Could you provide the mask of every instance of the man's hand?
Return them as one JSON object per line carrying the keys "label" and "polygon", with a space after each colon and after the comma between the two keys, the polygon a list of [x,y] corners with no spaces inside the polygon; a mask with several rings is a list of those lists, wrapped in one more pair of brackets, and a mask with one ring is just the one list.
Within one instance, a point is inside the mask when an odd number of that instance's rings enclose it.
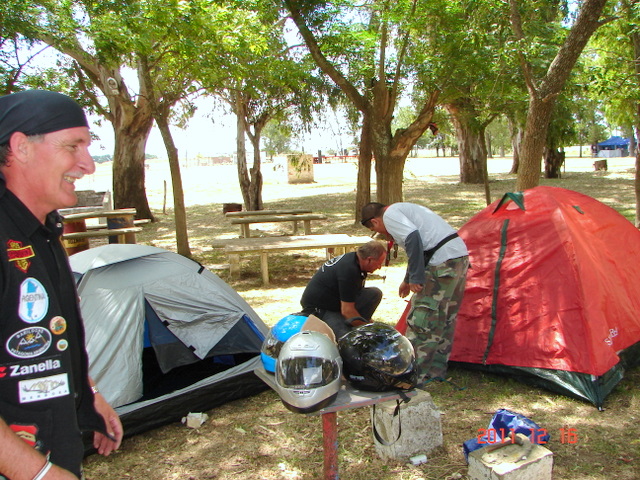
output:
{"label": "man's hand", "polygon": [[401,298],[405,298],[409,293],[416,293],[420,292],[423,288],[423,284],[414,284],[403,281],[400,285],[399,288],[399,295]]}
{"label": "man's hand", "polygon": [[94,405],[96,410],[103,418],[105,422],[106,428],[110,438],[99,432],[94,432],[94,439],[93,444],[97,451],[102,455],[107,456],[112,452],[119,448],[123,437],[123,428],[119,416],[100,393],[95,393],[94,398]]}
{"label": "man's hand", "polygon": [[[0,416],[0,478],[8,477],[14,480],[32,480],[48,463],[48,459],[26,442],[14,432],[10,428]],[[50,465],[45,476],[46,480],[79,480],[76,476],[67,470],[55,465]]]}

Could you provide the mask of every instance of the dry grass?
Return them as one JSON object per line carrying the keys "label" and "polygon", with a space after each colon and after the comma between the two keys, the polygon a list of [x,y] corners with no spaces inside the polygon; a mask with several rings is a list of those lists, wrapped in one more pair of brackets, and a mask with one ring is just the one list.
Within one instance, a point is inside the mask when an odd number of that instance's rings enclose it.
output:
{"label": "dry grass", "polygon": [[[628,372],[624,380],[608,398],[603,413],[589,405],[500,377],[455,369],[450,371],[450,380],[464,389],[460,390],[447,383],[430,384],[428,388],[441,414],[445,445],[429,454],[429,462],[418,467],[381,460],[373,449],[368,408],[339,413],[339,457],[341,478],[359,480],[465,479],[467,469],[462,453],[461,443],[477,435],[479,428],[485,428],[497,408],[508,408],[528,416],[551,433],[550,449],[554,452],[554,479],[574,480],[638,479],[640,470],[640,395],[637,389],[640,378],[638,369]],[[323,453],[320,417],[293,414],[284,408],[275,393],[269,390],[257,396],[228,404],[208,412],[211,419],[196,431],[175,423],[125,440],[121,450],[107,459],[94,455],[85,460],[87,479],[265,479],[308,480],[322,478]],[[212,239],[237,237],[239,230],[222,216],[222,203],[240,201],[231,167],[199,167],[184,174],[186,184],[190,240],[194,258],[218,273],[247,300],[269,326],[297,309],[304,285],[322,261],[322,251],[269,256],[272,285],[262,287],[258,257],[243,257],[241,279],[229,280],[224,253],[210,246]],[[353,224],[354,165],[317,165],[315,185],[288,186],[267,175],[264,192],[265,208],[308,207],[329,217],[313,226],[315,232],[364,234],[363,229]],[[407,165],[404,189],[406,200],[425,204],[459,227],[485,205],[483,187],[458,184],[455,159],[415,159]],[[591,159],[569,158],[563,179],[541,183],[577,190],[602,201],[634,220],[633,159],[609,159],[609,172],[592,172]],[[138,241],[173,250],[175,246],[171,214],[162,214],[162,175],[148,174],[149,197],[159,221],[146,227]],[[394,324],[405,306],[396,291],[405,260],[401,253],[394,263],[367,282],[383,289],[385,296],[375,319]],[[496,199],[514,187],[514,177],[507,174],[509,161],[497,160],[490,163],[492,197]],[[256,235],[288,234],[287,224],[262,225]],[[562,427],[575,428],[578,435],[577,443],[562,443]],[[93,178],[85,188],[101,189],[100,178]],[[202,168],[219,169],[204,179]]]}

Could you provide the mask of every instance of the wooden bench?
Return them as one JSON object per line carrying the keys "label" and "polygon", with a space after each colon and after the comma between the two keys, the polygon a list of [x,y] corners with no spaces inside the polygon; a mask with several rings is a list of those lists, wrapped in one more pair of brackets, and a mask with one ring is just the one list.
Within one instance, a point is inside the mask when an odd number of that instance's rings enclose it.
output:
{"label": "wooden bench", "polygon": [[254,216],[271,215],[304,214],[308,214],[313,213],[312,210],[306,209],[280,209],[276,210],[256,210],[240,211],[228,212],[224,215],[227,217],[241,217]]}
{"label": "wooden bench", "polygon": [[268,257],[269,253],[298,250],[325,249],[327,258],[356,248],[372,240],[367,236],[351,236],[344,234],[325,234],[321,235],[289,236],[275,237],[253,238],[233,239],[220,241],[213,244],[214,247],[224,247],[225,252],[228,256],[231,276],[236,277],[240,271],[240,254],[259,254],[261,258],[261,266],[262,280],[265,285],[269,285]]}
{"label": "wooden bench", "polygon": [[328,217],[322,214],[298,214],[276,215],[270,215],[262,214],[260,215],[254,215],[231,219],[231,223],[240,225],[242,238],[250,238],[250,225],[260,223],[269,223],[292,222],[293,226],[293,235],[298,235],[298,222],[303,222],[305,235],[311,235],[311,220],[324,220]]}
{"label": "wooden bench", "polygon": [[[86,227],[87,231],[92,230],[98,230],[108,228],[108,225],[105,223],[99,223],[97,224],[87,224]],[[136,226],[140,226],[145,225],[151,223],[151,219],[134,219],[133,223],[135,227]]]}
{"label": "wooden bench", "polygon": [[125,227],[127,228],[110,229],[92,230],[81,232],[64,233],[62,236],[63,240],[75,240],[89,238],[110,237],[114,237],[117,241],[112,243],[126,243],[126,234],[134,234],[142,231],[142,227]]}
{"label": "wooden bench", "polygon": [[[65,211],[60,211],[63,216],[64,230],[62,240],[69,255],[89,248],[89,238],[109,237],[109,243],[136,243],[135,234],[143,229],[134,225],[135,208],[126,209],[85,211],[80,213],[69,213]],[[107,224],[88,227],[86,220],[105,219]]]}

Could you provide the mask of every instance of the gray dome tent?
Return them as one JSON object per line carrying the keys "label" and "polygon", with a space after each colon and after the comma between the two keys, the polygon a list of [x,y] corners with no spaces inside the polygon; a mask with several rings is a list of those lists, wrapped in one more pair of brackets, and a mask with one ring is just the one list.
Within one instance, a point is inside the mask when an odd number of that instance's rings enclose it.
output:
{"label": "gray dome tent", "polygon": [[248,304],[220,278],[197,263],[177,254],[151,246],[112,244],[81,252],[70,257],[70,263],[76,279],[85,328],[91,375],[102,393],[120,415],[127,436],[178,420],[189,412],[202,412],[229,401],[255,394],[265,389],[266,385],[252,373],[259,362],[260,347],[268,328]]}

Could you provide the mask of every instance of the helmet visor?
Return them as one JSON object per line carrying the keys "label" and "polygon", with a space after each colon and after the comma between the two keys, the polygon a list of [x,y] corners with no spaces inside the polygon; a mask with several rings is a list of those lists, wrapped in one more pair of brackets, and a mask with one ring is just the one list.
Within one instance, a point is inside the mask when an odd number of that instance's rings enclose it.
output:
{"label": "helmet visor", "polygon": [[306,388],[311,387],[315,388],[327,385],[336,380],[340,374],[340,369],[337,362],[322,358],[316,357],[299,357],[297,358],[288,358],[278,362],[277,373],[277,382],[282,386],[288,388]]}
{"label": "helmet visor", "polygon": [[377,370],[392,375],[400,375],[406,372],[408,368],[413,367],[414,356],[414,352],[410,345],[408,342],[394,342],[379,346],[377,350],[364,354],[363,359],[368,365]]}

